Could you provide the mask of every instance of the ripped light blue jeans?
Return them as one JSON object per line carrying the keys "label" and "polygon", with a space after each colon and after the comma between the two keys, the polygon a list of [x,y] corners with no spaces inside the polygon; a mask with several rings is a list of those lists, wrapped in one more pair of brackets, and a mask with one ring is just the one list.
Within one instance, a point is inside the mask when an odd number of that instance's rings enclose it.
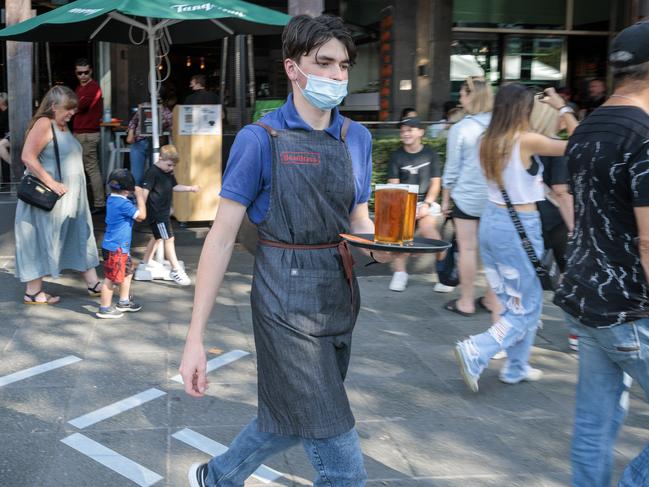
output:
{"label": "ripped light blue jeans", "polygon": [[[473,374],[480,375],[492,357],[500,350],[507,350],[507,359],[500,376],[514,382],[526,377],[529,366],[528,361],[541,315],[543,300],[543,292],[540,282],[519,238],[507,209],[489,202],[481,217],[479,229],[480,252],[488,282],[501,303],[502,311],[499,320],[486,331],[478,335],[471,336],[470,340],[477,352],[469,365]],[[539,259],[544,251],[539,212],[518,212],[519,217]]]}

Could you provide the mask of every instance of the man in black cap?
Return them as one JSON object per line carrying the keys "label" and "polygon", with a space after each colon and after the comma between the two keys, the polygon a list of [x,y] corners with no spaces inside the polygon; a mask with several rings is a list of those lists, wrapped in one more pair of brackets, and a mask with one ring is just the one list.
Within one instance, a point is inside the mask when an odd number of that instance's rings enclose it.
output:
{"label": "man in black cap", "polygon": [[[388,165],[388,182],[414,185],[418,185],[417,230],[419,235],[429,238],[440,238],[437,229],[437,217],[441,215],[440,206],[436,201],[439,195],[441,184],[441,174],[438,155],[434,150],[422,144],[422,140],[425,131],[418,117],[413,116],[404,118],[399,122],[400,136],[402,146],[391,154]],[[393,265],[394,274],[389,286],[390,290],[400,292],[406,290],[408,275],[406,268],[407,256],[404,255],[394,260]]]}
{"label": "man in black cap", "polygon": [[[578,127],[570,139],[567,151],[572,191],[574,195],[575,226],[568,253],[566,273],[555,300],[579,330],[579,378],[576,397],[576,410],[572,454],[573,487],[607,487],[611,485],[613,447],[626,412],[631,378],[639,384],[649,400],[649,64],[649,23],[643,21],[624,30],[613,40],[609,58],[615,83],[614,94]],[[649,445],[626,467],[619,486],[649,486]]]}

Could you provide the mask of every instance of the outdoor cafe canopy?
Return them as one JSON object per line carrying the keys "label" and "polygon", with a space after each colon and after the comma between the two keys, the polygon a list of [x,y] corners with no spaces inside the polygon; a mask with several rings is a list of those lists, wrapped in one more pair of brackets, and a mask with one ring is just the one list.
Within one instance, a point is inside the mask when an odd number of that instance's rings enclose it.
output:
{"label": "outdoor cafe canopy", "polygon": [[[148,40],[149,56],[149,84],[152,112],[157,115],[156,62],[156,41],[164,37],[168,43],[204,42],[235,34],[264,34],[279,33],[281,29],[290,19],[288,15],[240,0],[185,1],[179,0],[78,0],[54,10],[0,30],[0,39],[31,42],[46,42],[92,40],[121,43],[140,43]],[[159,146],[158,134],[159,120],[153,115],[153,145],[155,154]]]}

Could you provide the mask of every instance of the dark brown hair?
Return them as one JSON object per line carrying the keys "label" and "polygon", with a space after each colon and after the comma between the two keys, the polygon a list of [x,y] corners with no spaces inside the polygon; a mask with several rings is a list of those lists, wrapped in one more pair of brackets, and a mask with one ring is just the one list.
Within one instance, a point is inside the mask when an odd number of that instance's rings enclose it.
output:
{"label": "dark brown hair", "polygon": [[518,83],[511,83],[501,86],[495,98],[491,121],[482,138],[480,148],[480,162],[487,179],[502,185],[502,173],[508,160],[511,156],[512,150],[518,134],[529,129],[529,123],[534,101],[533,93],[525,85]]}
{"label": "dark brown hair", "polygon": [[333,38],[337,39],[345,46],[350,64],[353,65],[356,58],[356,47],[350,31],[344,24],[341,18],[330,15],[321,15],[315,18],[308,15],[298,15],[290,20],[284,29],[282,36],[283,59],[291,59],[298,62],[303,55],[308,55],[315,49],[319,48]]}

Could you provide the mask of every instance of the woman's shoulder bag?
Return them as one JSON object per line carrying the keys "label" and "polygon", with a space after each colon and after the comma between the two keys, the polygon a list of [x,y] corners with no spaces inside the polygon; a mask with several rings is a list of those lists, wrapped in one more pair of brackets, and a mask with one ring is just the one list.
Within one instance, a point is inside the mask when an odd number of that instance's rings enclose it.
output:
{"label": "woman's shoulder bag", "polygon": [[[32,175],[26,174],[22,178],[17,191],[17,198],[28,204],[49,212],[53,209],[60,196],[53,191],[38,178]],[[56,133],[53,123],[52,129],[54,149],[59,177],[58,181],[62,181],[62,176],[60,162],[60,157]]]}

